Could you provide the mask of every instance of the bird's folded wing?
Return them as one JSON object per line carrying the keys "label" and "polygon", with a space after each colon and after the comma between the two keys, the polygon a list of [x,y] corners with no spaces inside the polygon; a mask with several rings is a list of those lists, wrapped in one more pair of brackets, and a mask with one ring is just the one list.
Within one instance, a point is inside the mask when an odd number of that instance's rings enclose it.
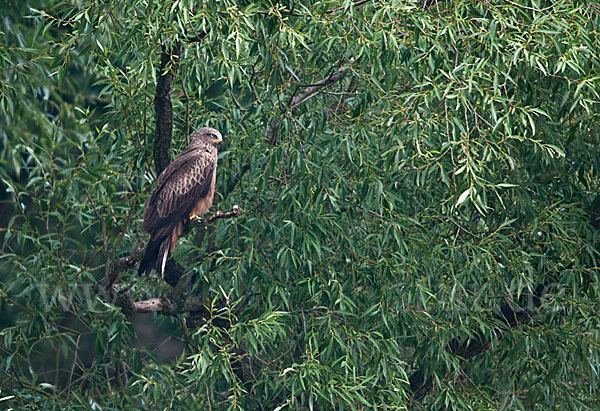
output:
{"label": "bird's folded wing", "polygon": [[159,178],[158,185],[155,191],[146,204],[144,212],[144,230],[151,233],[164,227],[169,226],[186,217],[197,201],[207,195],[210,190],[216,161],[215,156],[208,152],[202,151],[192,156],[183,156],[178,158],[165,169]]}

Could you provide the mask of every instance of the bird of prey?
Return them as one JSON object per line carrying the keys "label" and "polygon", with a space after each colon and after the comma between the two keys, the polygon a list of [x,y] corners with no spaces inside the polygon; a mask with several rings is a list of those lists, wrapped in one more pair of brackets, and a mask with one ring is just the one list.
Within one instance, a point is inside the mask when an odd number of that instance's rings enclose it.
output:
{"label": "bird of prey", "polygon": [[151,235],[137,273],[149,275],[153,267],[162,278],[169,252],[173,250],[178,239],[182,235],[185,225],[191,218],[204,214],[212,204],[215,192],[216,171],[218,148],[222,143],[221,133],[213,128],[205,127],[197,130],[192,134],[190,143],[182,153],[162,171],[157,180],[157,186],[145,205],[143,217],[143,229]]}

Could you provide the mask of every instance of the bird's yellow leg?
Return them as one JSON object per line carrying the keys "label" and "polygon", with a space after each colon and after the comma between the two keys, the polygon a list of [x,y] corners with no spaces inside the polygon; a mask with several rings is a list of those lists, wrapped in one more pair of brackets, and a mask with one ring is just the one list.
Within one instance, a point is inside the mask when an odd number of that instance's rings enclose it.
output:
{"label": "bird's yellow leg", "polygon": [[202,222],[202,218],[201,217],[196,215],[193,215],[189,217],[189,220],[192,221],[198,222]]}
{"label": "bird's yellow leg", "polygon": [[203,220],[200,216],[194,215],[190,215],[192,216],[189,216],[183,227],[185,233],[187,234],[192,227],[196,226],[201,225]]}

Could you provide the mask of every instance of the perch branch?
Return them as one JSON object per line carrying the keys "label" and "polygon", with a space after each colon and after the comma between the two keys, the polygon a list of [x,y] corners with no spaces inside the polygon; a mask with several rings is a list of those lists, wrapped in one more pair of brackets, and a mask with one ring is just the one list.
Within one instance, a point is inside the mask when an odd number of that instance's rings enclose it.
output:
{"label": "perch branch", "polygon": [[218,219],[221,219],[235,217],[241,213],[242,211],[238,205],[234,205],[231,211],[226,212],[218,211],[211,215],[208,219],[196,218],[190,221],[192,227],[199,226],[199,225],[206,226],[211,224]]}
{"label": "perch branch", "polygon": [[167,301],[160,297],[158,298],[152,298],[147,300],[139,301],[133,301],[129,303],[129,307],[133,312],[138,313],[143,313],[158,312],[169,311],[169,305]]}
{"label": "perch branch", "polygon": [[[187,298],[178,285],[182,277],[184,269],[170,259],[167,264],[167,269],[164,275],[165,281],[174,287],[173,293],[169,298],[161,297],[152,298],[141,301],[135,301],[128,293],[128,288],[115,293],[113,287],[124,270],[135,268],[143,257],[144,251],[143,244],[139,243],[131,255],[115,259],[111,264],[109,275],[104,277],[96,283],[94,289],[104,301],[114,304],[126,310],[137,313],[159,312],[170,315],[174,315],[186,312],[194,312],[203,311],[203,306],[192,296]],[[232,218],[239,216],[244,211],[235,204],[229,212],[218,211],[206,219],[193,219],[189,224],[194,227],[199,226],[204,230],[219,219]]]}

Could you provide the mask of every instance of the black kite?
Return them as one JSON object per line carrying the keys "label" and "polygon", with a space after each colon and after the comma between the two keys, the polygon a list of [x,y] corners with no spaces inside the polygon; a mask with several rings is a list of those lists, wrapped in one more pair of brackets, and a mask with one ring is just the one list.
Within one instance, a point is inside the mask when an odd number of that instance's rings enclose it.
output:
{"label": "black kite", "polygon": [[218,147],[222,142],[222,136],[216,129],[205,127],[197,130],[192,134],[190,144],[181,154],[162,171],[157,180],[156,188],[146,203],[143,216],[143,229],[152,235],[144,254],[137,273],[148,275],[153,267],[162,278],[169,252],[173,250],[178,239],[182,235],[184,226],[192,217],[204,214],[212,204],[214,198]]}

